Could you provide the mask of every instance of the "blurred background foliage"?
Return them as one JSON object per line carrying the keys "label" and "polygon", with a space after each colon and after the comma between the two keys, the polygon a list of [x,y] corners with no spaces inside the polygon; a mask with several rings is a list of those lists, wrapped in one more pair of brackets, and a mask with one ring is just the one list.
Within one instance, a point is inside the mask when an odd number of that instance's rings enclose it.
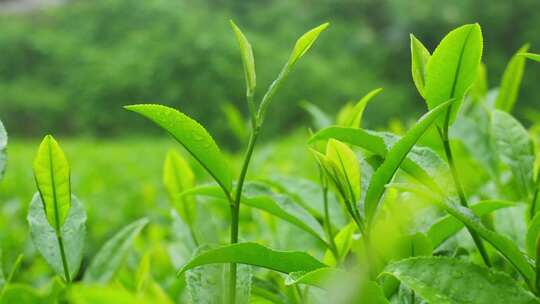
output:
{"label": "blurred background foliage", "polygon": [[[178,108],[202,122],[222,144],[234,147],[222,105],[228,101],[245,113],[243,73],[237,46],[228,24],[228,19],[234,19],[250,39],[254,49],[258,78],[258,98],[277,74],[288,56],[294,40],[306,30],[325,21],[331,22],[331,27],[317,43],[316,47],[297,68],[278,95],[271,107],[264,136],[274,137],[293,128],[303,126],[308,117],[298,105],[303,98],[334,114],[347,101],[357,100],[371,89],[382,86],[385,92],[367,109],[366,124],[370,127],[381,127],[393,116],[405,119],[419,116],[425,107],[414,87],[410,76],[409,33],[414,33],[432,50],[439,39],[451,29],[464,23],[479,22],[483,28],[485,40],[484,60],[487,64],[490,86],[497,86],[507,60],[524,42],[530,42],[533,50],[539,50],[540,2],[536,0],[467,0],[445,1],[409,0],[226,1],[210,0],[71,0],[64,4],[16,12],[0,9],[0,115],[11,135],[33,137],[49,132],[59,135],[80,136],[105,136],[136,135],[158,130],[137,117],[126,113],[121,105],[144,102],[168,104]],[[526,72],[517,112],[518,116],[536,101],[533,96],[540,96],[540,87],[535,84],[540,77],[538,69],[530,69]]]}

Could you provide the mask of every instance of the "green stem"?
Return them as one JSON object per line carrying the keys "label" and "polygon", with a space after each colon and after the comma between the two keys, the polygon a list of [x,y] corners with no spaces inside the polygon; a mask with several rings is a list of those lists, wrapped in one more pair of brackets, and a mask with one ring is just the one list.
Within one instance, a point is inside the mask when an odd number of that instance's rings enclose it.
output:
{"label": "green stem", "polygon": [[61,233],[58,230],[56,234],[57,238],[61,257],[63,266],[66,283],[69,284],[71,283],[71,279],[68,265],[64,247],[63,240]]}
{"label": "green stem", "polygon": [[[448,135],[449,115],[447,113],[447,117],[443,131],[438,127],[439,134],[442,141],[446,157],[448,161],[452,176],[459,198],[461,205],[468,208],[468,202],[466,197],[461,183],[459,177],[453,156],[449,139]],[[467,227],[468,230],[476,246],[477,247],[484,262],[487,267],[491,267],[492,265],[489,256],[485,247],[481,239],[476,232],[471,229]]]}
{"label": "green stem", "polygon": [[[238,181],[235,194],[234,201],[230,201],[231,215],[231,224],[230,243],[234,244],[238,242],[239,222],[239,213],[243,187],[252,155],[258,136],[259,128],[253,129],[249,139],[248,145],[240,175]],[[229,303],[234,304],[236,301],[236,287],[237,267],[236,263],[230,263],[229,284]]]}
{"label": "green stem", "polygon": [[330,220],[328,201],[328,188],[326,184],[327,183],[323,181],[324,177],[322,171],[321,174],[321,183],[323,195],[324,211],[324,224],[326,228],[327,237],[329,241],[331,251],[334,256],[335,260],[338,261],[340,257],[339,258],[339,254],[334,238],[334,234],[332,230],[331,219]]}
{"label": "green stem", "polygon": [[536,203],[537,201],[540,188],[540,174],[539,174],[536,179],[536,183],[535,190],[532,200],[530,210],[530,219],[532,220],[535,215],[536,209]]}

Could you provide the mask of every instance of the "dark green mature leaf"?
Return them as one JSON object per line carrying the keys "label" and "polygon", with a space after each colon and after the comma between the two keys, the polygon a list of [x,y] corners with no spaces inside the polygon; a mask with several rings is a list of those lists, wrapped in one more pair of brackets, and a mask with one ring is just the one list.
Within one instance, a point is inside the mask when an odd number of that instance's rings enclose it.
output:
{"label": "dark green mature leaf", "polygon": [[425,98],[424,92],[425,86],[426,70],[427,64],[431,56],[430,52],[426,49],[424,45],[412,34],[410,36],[411,60],[411,65],[412,77],[415,85],[417,89],[421,96]]}
{"label": "dark green mature leaf", "polygon": [[344,275],[345,273],[344,271],[338,268],[324,267],[326,268],[320,268],[313,271],[307,272],[303,271],[297,272],[293,272],[288,275],[285,280],[285,284],[287,285],[304,284],[321,288],[325,288],[329,286],[327,285],[337,278]]}
{"label": "dark green mature leaf", "polygon": [[529,44],[525,44],[515,53],[509,62],[504,72],[501,83],[499,87],[498,94],[495,104],[496,108],[509,113],[511,112],[517,99],[521,82],[525,67],[525,60],[527,59],[519,54],[526,52],[529,48]]}
{"label": "dark green mature leaf", "polygon": [[327,266],[307,253],[296,251],[276,251],[256,243],[250,243],[248,242],[222,246],[202,253],[196,256],[178,271],[178,275],[196,267],[204,265],[220,263],[235,263],[256,266],[288,274],[292,272],[305,271],[312,271]]}
{"label": "dark green mature leaf", "polygon": [[540,213],[536,213],[535,215],[529,224],[527,231],[526,238],[526,249],[528,254],[532,257],[536,257],[536,253],[537,241],[538,237],[540,234]]}
{"label": "dark green mature leaf", "polygon": [[214,140],[204,127],[194,120],[182,113],[172,108],[160,105],[150,104],[135,105],[127,106],[125,108],[131,111],[138,113],[154,122],[168,132],[199,162],[224,190],[230,193],[232,188],[232,177],[231,172],[228,166],[228,162],[222,154]]}
{"label": "dark green mature leaf", "polygon": [[420,257],[402,260],[388,265],[382,275],[391,275],[413,290],[422,298],[430,303],[467,304],[471,303],[480,304],[506,304],[510,303],[525,304],[540,303],[531,293],[525,290],[516,282],[504,273],[496,272],[462,260],[443,257]]}
{"label": "dark green mature leaf", "polygon": [[[481,28],[478,24],[468,24],[460,27],[452,31],[442,40],[433,53],[426,67],[425,96],[428,105],[428,109],[432,109],[444,102],[451,99],[455,99],[455,103],[451,106],[450,123],[454,120],[464,95],[475,79],[477,74],[482,55],[483,43]],[[438,120],[438,126],[444,124],[444,117]]]}
{"label": "dark green mature leaf", "polygon": [[372,178],[366,194],[365,207],[366,218],[370,221],[373,217],[385,189],[385,185],[390,182],[395,173],[409,152],[424,133],[432,124],[452,103],[452,101],[448,101],[439,105],[419,119],[417,123],[396,143],[392,147],[389,151],[382,165],[377,169]]}
{"label": "dark green mature leaf", "polygon": [[533,176],[533,170],[535,158],[532,142],[526,129],[513,117],[508,113],[495,109],[492,113],[492,137],[500,159],[510,167],[518,188],[519,192],[523,199],[527,199],[532,192],[534,187]]}
{"label": "dark green mature leaf", "polygon": [[[453,216],[448,215],[440,219],[431,226],[427,232],[427,234],[435,249],[446,240],[460,231],[465,225]],[[481,217],[499,209],[510,207],[516,205],[513,203],[508,201],[492,200],[484,200],[486,201],[481,201],[475,204],[470,207],[476,216]]]}
{"label": "dark green mature leaf", "polygon": [[[64,277],[64,270],[59,247],[56,231],[49,223],[44,211],[44,207],[40,195],[36,193],[30,205],[27,219],[29,224],[31,236],[34,245],[47,262],[59,276]],[[84,243],[86,234],[86,222],[87,218],[85,209],[82,203],[73,195],[71,199],[72,204],[64,224],[60,230],[63,240],[67,263],[71,277],[75,277],[79,269],[83,254]]]}
{"label": "dark green mature leaf", "polygon": [[364,111],[369,102],[380,93],[384,89],[378,88],[371,91],[361,98],[351,110],[347,119],[345,123],[347,127],[354,127],[358,128],[361,127],[361,123]]}
{"label": "dark green mature leaf", "polygon": [[93,259],[85,273],[83,280],[88,283],[105,283],[109,282],[123,261],[134,240],[139,234],[148,222],[147,218],[142,218],[132,223],[125,227],[107,241]]}
{"label": "dark green mature leaf", "polygon": [[6,152],[7,142],[8,140],[7,133],[1,121],[0,122],[0,180],[1,180],[4,174],[5,169],[6,165]]}
{"label": "dark green mature leaf", "polygon": [[[269,213],[298,227],[314,236],[326,244],[324,240],[324,232],[321,226],[311,214],[304,209],[298,206],[291,198],[286,195],[282,195],[276,194],[272,195],[268,194],[260,194],[250,195],[245,193],[242,197],[241,201],[243,205],[258,209]],[[225,202],[225,198],[216,186],[208,185],[210,186],[199,186],[187,191],[182,194],[183,196],[192,195],[204,195],[223,199]]]}
{"label": "dark green mature leaf", "polygon": [[34,175],[41,199],[45,207],[44,211],[49,223],[56,231],[60,231],[68,215],[71,205],[70,170],[68,162],[61,148],[57,142],[51,135],[47,135],[40,144],[33,166]]}
{"label": "dark green mature leaf", "polygon": [[479,218],[475,216],[469,208],[463,207],[454,202],[451,202],[443,199],[443,206],[448,213],[460,221],[471,230],[475,232],[489,243],[503,255],[516,269],[522,276],[529,285],[534,283],[535,274],[528,261],[516,244],[506,237],[496,232],[485,227],[481,222]]}
{"label": "dark green mature leaf", "polygon": [[256,85],[256,80],[255,65],[253,53],[251,45],[245,36],[232,20],[230,22],[232,28],[234,32],[240,49],[245,76],[247,95],[253,95]]}
{"label": "dark green mature leaf", "polygon": [[528,53],[524,53],[520,54],[520,55],[532,60],[539,62],[540,62],[540,54]]}

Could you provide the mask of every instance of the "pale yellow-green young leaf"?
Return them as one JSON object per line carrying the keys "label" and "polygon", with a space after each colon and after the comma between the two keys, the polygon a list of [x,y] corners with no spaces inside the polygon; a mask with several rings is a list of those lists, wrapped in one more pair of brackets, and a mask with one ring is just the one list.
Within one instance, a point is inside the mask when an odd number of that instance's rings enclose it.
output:
{"label": "pale yellow-green young leaf", "polygon": [[246,85],[247,93],[248,96],[252,96],[254,92],[256,85],[256,80],[255,65],[253,53],[251,45],[245,36],[235,23],[231,19],[230,23],[233,30],[235,34],[240,50],[244,69]]}
{"label": "pale yellow-green young leaf", "polygon": [[185,191],[191,188],[195,185],[195,178],[192,170],[187,161],[183,158],[181,154],[176,151],[171,149],[168,152],[165,159],[163,173],[163,182],[171,200],[175,201],[183,191]]}
{"label": "pale yellow-green young leaf", "polygon": [[488,86],[487,69],[484,63],[481,63],[478,68],[477,76],[471,87],[469,91],[469,95],[474,102],[484,102],[488,92]]}
{"label": "pale yellow-green young leaf", "polygon": [[347,254],[351,248],[353,240],[353,235],[357,228],[356,224],[351,222],[343,228],[336,234],[334,238],[335,242],[338,252],[339,257],[339,261],[337,261],[331,251],[327,250],[324,257],[323,262],[324,263],[331,266],[335,266],[342,262],[346,258]]}
{"label": "pale yellow-green young leaf", "polygon": [[361,127],[361,123],[364,111],[368,103],[384,89],[378,88],[371,91],[361,98],[351,110],[348,117],[346,125],[348,127],[353,127],[357,128]]}
{"label": "pale yellow-green young leaf", "polygon": [[497,98],[495,102],[495,107],[506,112],[511,112],[518,97],[523,74],[524,72],[526,58],[518,54],[520,54],[528,51],[530,44],[525,44],[515,53],[509,62],[504,72],[499,89]]}
{"label": "pale yellow-green young leaf", "polygon": [[540,62],[540,54],[528,53],[524,53],[520,54],[520,55],[532,60],[539,62]]}
{"label": "pale yellow-green young leaf", "polygon": [[435,50],[427,64],[424,94],[430,111],[439,105],[451,99],[455,99],[450,108],[450,115],[443,115],[438,119],[437,124],[441,127],[447,119],[450,124],[454,121],[459,108],[465,94],[476,78],[478,67],[481,61],[483,49],[483,39],[481,29],[478,24],[469,24],[460,27],[452,31],[444,37]]}
{"label": "pale yellow-green young leaf", "polygon": [[49,224],[58,232],[65,221],[71,206],[70,171],[69,165],[65,155],[58,143],[51,135],[46,135],[40,145],[33,164],[33,168],[36,184],[43,202],[45,211]]}
{"label": "pale yellow-green young leaf", "polygon": [[347,122],[349,117],[350,117],[354,107],[352,103],[352,102],[349,101],[342,107],[341,108],[336,116],[336,124],[339,126],[343,126],[343,127],[347,126]]}
{"label": "pale yellow-green young leaf", "polygon": [[328,161],[332,166],[336,175],[335,177],[340,184],[350,202],[354,203],[360,198],[361,186],[361,176],[359,162],[354,152],[346,144],[334,139],[330,139],[327,144],[326,157]]}
{"label": "pale yellow-green young leaf", "polygon": [[430,53],[420,40],[418,40],[412,33],[410,36],[411,60],[411,67],[412,77],[415,85],[418,91],[423,98],[424,96],[424,92],[426,73],[426,67],[431,56]]}
{"label": "pale yellow-green young leaf", "polygon": [[315,28],[314,28],[307,32],[297,40],[291,55],[289,59],[288,65],[290,69],[297,61],[299,59],[306,53],[316,40],[322,31],[324,31],[329,25],[329,23],[324,23]]}

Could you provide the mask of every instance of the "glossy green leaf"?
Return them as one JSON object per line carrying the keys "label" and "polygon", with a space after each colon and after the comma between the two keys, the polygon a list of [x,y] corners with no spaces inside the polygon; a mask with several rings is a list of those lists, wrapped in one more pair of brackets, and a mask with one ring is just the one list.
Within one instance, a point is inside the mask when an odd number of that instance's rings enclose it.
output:
{"label": "glossy green leaf", "polygon": [[348,198],[349,202],[355,203],[360,198],[361,186],[361,169],[356,155],[346,144],[334,139],[330,139],[327,144],[326,153],[325,157],[327,162],[331,167],[326,169],[333,175],[336,182],[339,182],[341,188],[344,189],[346,197]]}
{"label": "glossy green leaf", "polygon": [[536,253],[537,241],[538,237],[540,234],[540,213],[536,213],[535,215],[529,224],[527,231],[526,238],[526,249],[528,254],[532,257],[536,257]]}
{"label": "glossy green leaf", "polygon": [[415,291],[421,298],[430,303],[467,304],[471,303],[480,304],[506,304],[510,303],[521,304],[527,304],[540,303],[531,293],[525,290],[515,281],[506,274],[487,269],[462,260],[443,257],[418,257],[399,261],[388,265],[382,274],[395,277],[408,287]]}
{"label": "glossy green leaf", "polygon": [[230,193],[232,188],[232,177],[227,160],[222,154],[214,140],[202,125],[175,109],[161,105],[149,104],[136,105],[126,106],[125,108],[131,111],[138,113],[154,122],[168,132],[199,162],[224,190]]}
{"label": "glossy green leaf", "polygon": [[[427,232],[427,234],[435,249],[446,240],[459,232],[465,225],[453,216],[448,215],[439,219],[431,226]],[[509,201],[493,200],[484,200],[486,201],[481,201],[471,206],[470,207],[473,212],[476,216],[481,217],[497,210],[514,206],[515,204]]]}
{"label": "glossy green leaf", "polygon": [[[298,227],[312,235],[326,244],[324,240],[324,233],[323,229],[316,219],[304,209],[298,206],[291,198],[286,195],[276,194],[260,194],[248,195],[246,190],[241,200],[243,205],[264,211],[292,224]],[[187,191],[182,194],[183,196],[196,195],[205,195],[221,199],[226,202],[225,198],[216,186],[208,185],[210,186],[199,186]],[[247,184],[245,188],[249,189],[251,184]]]}
{"label": "glossy green leaf", "polygon": [[110,281],[122,263],[134,240],[139,234],[148,222],[147,218],[142,218],[126,226],[105,243],[100,250],[92,260],[85,273],[83,280],[88,283],[106,283]]}
{"label": "glossy green leaf", "polygon": [[61,148],[56,140],[50,135],[46,135],[40,145],[33,165],[33,169],[36,182],[42,201],[45,207],[45,212],[49,223],[57,232],[61,229],[68,215],[71,205],[70,170],[68,162]]}
{"label": "glossy green leaf", "polygon": [[364,111],[369,102],[380,93],[384,89],[378,88],[371,91],[361,98],[354,106],[351,110],[348,117],[346,121],[346,125],[344,126],[350,127],[354,127],[358,128],[361,127],[361,123]]}
{"label": "glossy green leaf", "polygon": [[539,62],[540,62],[540,54],[528,53],[524,53],[520,54],[520,55],[532,60]]}
{"label": "glossy green leaf", "polygon": [[1,180],[4,174],[5,169],[6,165],[6,158],[7,160],[6,153],[7,142],[8,140],[7,133],[1,121],[0,122],[0,180]]}
{"label": "glossy green leaf", "polygon": [[313,125],[314,125],[316,129],[320,129],[325,128],[331,125],[332,121],[330,117],[325,113],[317,106],[311,103],[306,101],[301,101],[300,105],[304,110],[310,114],[313,121]]}
{"label": "glossy green leaf", "polygon": [[255,65],[253,53],[251,45],[245,36],[231,19],[230,23],[236,37],[236,39],[240,49],[242,61],[244,69],[246,85],[247,95],[253,95],[256,85],[256,80]]}
{"label": "glossy green leaf", "polygon": [[397,142],[396,142],[388,152],[383,164],[377,169],[372,178],[366,194],[365,209],[366,218],[370,221],[373,217],[385,189],[385,185],[390,182],[395,173],[409,152],[424,133],[441,114],[450,106],[452,101],[447,101],[434,108],[419,119],[417,123]]}
{"label": "glossy green leaf", "polygon": [[[481,28],[478,24],[468,24],[460,27],[452,31],[442,40],[433,53],[426,67],[425,96],[428,106],[430,110],[450,99],[456,99],[451,107],[450,124],[454,120],[464,95],[475,79],[477,74],[482,55],[483,43]],[[446,117],[441,117],[438,121],[438,125],[442,125]]]}
{"label": "glossy green leaf", "polygon": [[411,60],[411,65],[412,77],[415,85],[418,91],[422,97],[426,97],[424,95],[426,71],[427,64],[431,56],[430,52],[426,48],[421,41],[416,38],[412,33],[410,36]]}
{"label": "glossy green leaf", "polygon": [[535,274],[528,261],[517,245],[508,238],[494,231],[489,229],[482,224],[479,218],[474,215],[470,209],[459,205],[459,203],[443,200],[443,206],[448,213],[453,216],[465,225],[469,229],[476,232],[481,237],[489,243],[505,257],[522,276],[529,285],[534,283],[535,279]]}
{"label": "glossy green leaf", "polygon": [[324,267],[326,268],[321,268],[308,272],[303,271],[297,272],[293,272],[288,275],[285,280],[285,284],[288,285],[303,284],[316,287],[323,288],[328,287],[328,284],[332,282],[338,278],[344,275],[344,271],[338,268]]}
{"label": "glossy green leaf", "polygon": [[[30,205],[27,218],[29,225],[33,243],[36,248],[47,262],[59,276],[64,277],[64,269],[61,257],[60,250],[55,229],[49,224],[48,219],[45,215],[43,203],[40,195],[36,193],[34,196]],[[86,223],[87,217],[85,209],[82,203],[73,195],[71,198],[72,207],[70,209],[64,224],[59,231],[61,233],[69,271],[71,277],[75,277],[79,269],[83,255],[84,244],[86,235]]]}
{"label": "glossy green leaf", "polygon": [[495,106],[496,108],[509,113],[512,112],[515,103],[518,97],[521,82],[525,67],[526,58],[518,54],[526,52],[529,48],[529,44],[524,44],[513,56],[509,62],[505,70],[499,87],[497,99],[495,101]]}
{"label": "glossy green leaf", "polygon": [[300,58],[304,56],[314,43],[317,39],[321,32],[325,30],[329,25],[329,23],[324,23],[314,28],[307,32],[303,35],[297,40],[288,62],[289,69],[300,59]]}
{"label": "glossy green leaf", "polygon": [[222,246],[202,253],[196,256],[178,271],[178,276],[186,271],[193,268],[204,265],[220,263],[233,263],[244,264],[261,267],[283,273],[287,273],[302,271],[311,271],[321,268],[326,267],[326,265],[304,252],[292,251],[276,251],[256,243],[250,243],[248,242]]}
{"label": "glossy green leaf", "polygon": [[492,137],[500,159],[508,165],[514,177],[519,193],[526,201],[532,192],[534,187],[533,176],[533,170],[535,158],[532,142],[528,133],[521,123],[509,114],[499,110],[492,111],[492,122],[491,126],[492,132]]}

